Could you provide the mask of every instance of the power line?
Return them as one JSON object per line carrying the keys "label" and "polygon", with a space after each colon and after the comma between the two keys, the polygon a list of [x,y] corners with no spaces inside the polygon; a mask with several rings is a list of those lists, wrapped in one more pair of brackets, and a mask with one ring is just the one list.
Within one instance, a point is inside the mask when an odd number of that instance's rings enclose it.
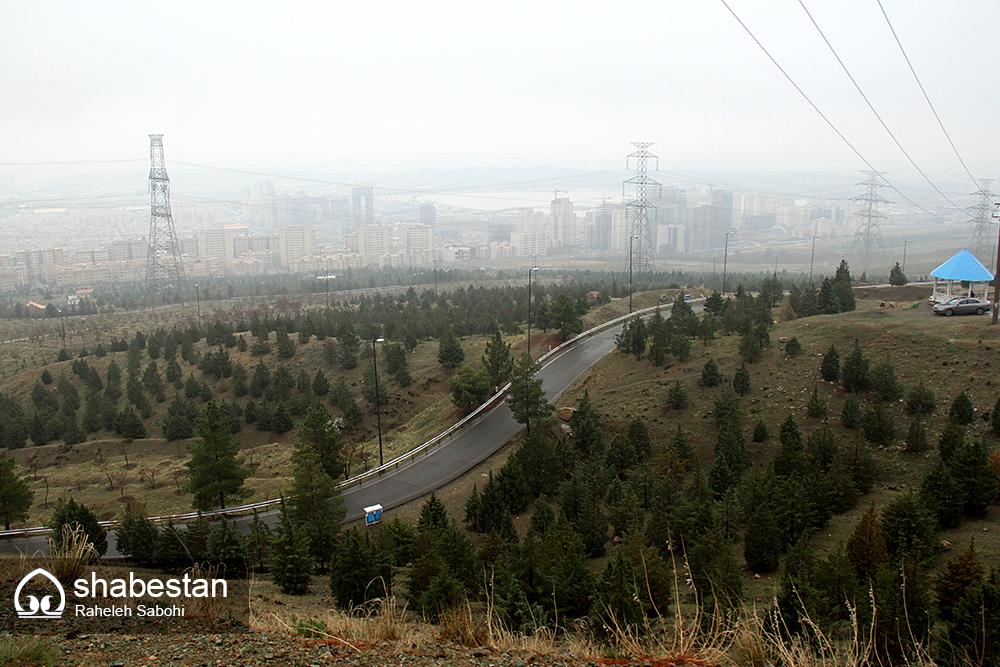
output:
{"label": "power line", "polygon": [[[720,0],[727,9],[751,38],[785,77],[788,81],[826,123],[859,158],[863,163],[869,167],[870,171],[877,172],[875,168],[843,134],[818,107],[796,82],[791,77],[757,38],[749,28],[740,18],[725,0]],[[913,201],[881,175],[881,180],[889,187],[912,205],[930,215],[943,220],[940,215],[929,210]]]}
{"label": "power line", "polygon": [[876,0],[891,32],[907,64],[942,131],[946,137],[956,156],[973,183],[978,185],[976,179],[966,165],[940,118],[915,70],[906,52],[901,43],[895,30],[888,17],[880,0]]}
{"label": "power line", "polygon": [[850,80],[887,133],[910,163],[931,186],[936,192],[957,209],[961,208],[952,201],[929,179],[912,158],[889,128],[872,104],[844,63],[812,15],[806,7],[803,0],[799,0],[800,5]]}

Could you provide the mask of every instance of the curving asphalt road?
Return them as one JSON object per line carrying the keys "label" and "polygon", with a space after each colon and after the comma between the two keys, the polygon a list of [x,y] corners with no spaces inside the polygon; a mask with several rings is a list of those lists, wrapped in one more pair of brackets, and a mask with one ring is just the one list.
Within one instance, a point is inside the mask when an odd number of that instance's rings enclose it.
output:
{"label": "curving asphalt road", "polygon": [[[380,503],[386,511],[428,494],[458,478],[501,448],[524,427],[515,421],[505,402],[468,425],[445,443],[433,449],[427,454],[391,470],[376,478],[345,490],[342,494],[347,512],[344,523],[362,519],[364,507]],[[613,326],[568,346],[555,356],[547,360],[538,373],[549,401],[554,402],[579,377],[615,347],[614,339],[621,329]],[[34,536],[0,540],[0,553],[46,554],[47,549],[47,535]],[[118,557],[114,532],[109,530],[107,558]],[[277,509],[260,514],[270,526],[277,524]],[[243,516],[235,519],[241,530],[246,533],[250,517]],[[666,304],[663,309],[668,310],[670,305]]]}

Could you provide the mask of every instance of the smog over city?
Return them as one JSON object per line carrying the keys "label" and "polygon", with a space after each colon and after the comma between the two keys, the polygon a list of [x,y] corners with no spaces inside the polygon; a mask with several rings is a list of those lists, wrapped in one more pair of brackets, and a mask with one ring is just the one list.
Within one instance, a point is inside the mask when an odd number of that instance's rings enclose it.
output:
{"label": "smog over city", "polygon": [[1000,667],[1000,401],[996,381],[1000,224],[996,0],[743,0],[576,2],[82,2],[0,2],[0,666],[62,664],[446,664],[726,664]]}
{"label": "smog over city", "polygon": [[[317,248],[341,249],[356,213],[350,200],[353,186],[372,186],[374,197],[363,221],[396,227],[419,222],[420,203],[439,206],[434,246],[457,242],[473,248],[489,239],[486,220],[518,226],[517,209],[530,208],[550,219],[552,199],[567,198],[579,219],[578,238],[557,244],[570,252],[625,251],[620,239],[584,234],[602,208],[615,208],[634,195],[622,183],[634,175],[633,142],[651,142],[650,176],[667,191],[655,223],[690,227],[690,210],[711,203],[728,208],[718,227],[742,232],[740,243],[774,243],[800,237],[852,237],[859,223],[849,199],[863,193],[864,171],[881,171],[887,215],[882,233],[891,237],[897,224],[955,231],[970,220],[981,178],[995,177],[997,146],[994,115],[1000,93],[982,74],[990,53],[994,3],[880,5],[876,2],[767,5],[719,2],[679,7],[673,4],[517,3],[486,9],[452,3],[333,6],[317,3],[222,5],[127,6],[9,5],[2,10],[5,25],[16,26],[0,48],[8,65],[0,98],[0,189],[4,247],[9,250],[61,246],[74,249],[145,237],[149,133],[163,134],[177,234],[194,239],[202,229],[245,224],[253,234],[305,223],[316,231]],[[657,257],[680,256],[717,246],[689,229],[686,240],[653,239]],[[818,218],[834,221],[827,229],[809,223]],[[193,240],[182,249],[196,262]],[[548,219],[540,231],[555,236]],[[256,215],[266,198],[270,213]]]}

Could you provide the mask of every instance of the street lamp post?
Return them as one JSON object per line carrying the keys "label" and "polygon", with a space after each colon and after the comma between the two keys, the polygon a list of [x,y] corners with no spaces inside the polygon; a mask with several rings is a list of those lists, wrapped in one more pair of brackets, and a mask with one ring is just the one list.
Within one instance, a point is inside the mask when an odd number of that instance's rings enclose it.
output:
{"label": "street lamp post", "polygon": [[434,258],[434,267],[433,274],[434,278],[435,296],[439,295],[438,294],[437,270],[437,258]]}
{"label": "street lamp post", "polygon": [[812,285],[813,267],[814,263],[815,247],[815,242],[819,235],[814,235],[812,238],[812,247],[810,265],[809,280],[810,288]]}
{"label": "street lamp post", "polygon": [[60,308],[58,310],[60,317],[62,344],[63,348],[66,349],[66,338],[64,322],[63,316],[63,312]]}
{"label": "street lamp post", "polygon": [[640,236],[634,235],[629,238],[630,245],[629,252],[629,315],[632,311],[633,276],[633,241]]}
{"label": "street lamp post", "polygon": [[904,251],[902,263],[902,267],[901,272],[905,275],[906,258],[907,248],[909,240],[908,239],[904,241]]}
{"label": "street lamp post", "polygon": [[383,464],[383,452],[380,413],[380,399],[377,366],[377,362],[376,343],[384,342],[384,338],[372,339],[373,359],[373,364],[375,383],[375,399],[377,417],[378,440],[379,446],[380,468]]}
{"label": "street lamp post", "polygon": [[531,267],[528,271],[528,325],[527,350],[530,358],[531,354],[531,278],[533,272],[537,271],[537,267]]}
{"label": "street lamp post", "polygon": [[712,282],[712,286],[713,290],[717,288],[716,273],[716,259],[714,254],[712,254],[711,257],[713,264],[713,268],[712,275],[713,277]]}
{"label": "street lamp post", "polygon": [[726,293],[727,279],[727,272],[728,250],[728,242],[730,235],[735,235],[735,231],[730,231],[726,233],[724,253],[724,262],[723,285],[722,293],[724,297]]}
{"label": "street lamp post", "polygon": [[200,302],[200,294],[199,285],[195,283],[196,296],[197,308],[198,324],[199,330],[201,327]]}

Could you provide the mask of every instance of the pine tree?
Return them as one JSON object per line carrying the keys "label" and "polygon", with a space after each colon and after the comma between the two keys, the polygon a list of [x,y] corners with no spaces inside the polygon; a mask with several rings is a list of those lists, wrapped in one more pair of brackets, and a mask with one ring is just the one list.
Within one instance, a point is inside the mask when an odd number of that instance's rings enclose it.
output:
{"label": "pine tree", "polygon": [[189,491],[195,494],[192,503],[196,509],[203,510],[226,507],[227,498],[246,498],[253,492],[244,488],[244,483],[249,474],[243,463],[243,458],[238,456],[239,443],[233,440],[228,425],[223,418],[217,404],[213,401],[206,406],[204,414],[197,424],[201,442],[190,445],[191,459],[185,464],[190,472]]}
{"label": "pine tree", "polygon": [[338,432],[328,411],[319,404],[311,406],[307,411],[299,430],[299,444],[313,449],[319,457],[323,469],[332,480],[336,480],[344,471],[346,466],[342,454],[342,443]]}
{"label": "pine tree", "polygon": [[248,567],[253,568],[265,567],[270,557],[271,545],[271,532],[268,526],[260,517],[256,509],[253,512],[253,518],[250,523],[249,530],[244,539],[244,547],[246,554]]}
{"label": "pine tree", "polygon": [[505,385],[510,378],[514,365],[514,359],[511,353],[511,345],[504,342],[498,329],[488,342],[481,360],[491,387],[499,388]]}
{"label": "pine tree", "polygon": [[269,565],[274,583],[286,594],[295,595],[303,595],[308,592],[314,565],[310,555],[308,538],[301,534],[291,517],[283,499],[280,505],[279,522],[271,543],[271,557]]}
{"label": "pine tree", "polygon": [[946,563],[934,586],[936,597],[938,612],[942,619],[949,621],[953,620],[954,609],[972,587],[981,583],[984,576],[984,567],[975,548],[974,540],[970,539],[968,548]]}
{"label": "pine tree", "polygon": [[714,359],[711,358],[704,364],[701,375],[701,382],[704,387],[715,387],[722,383],[722,376]]}
{"label": "pine tree", "polygon": [[956,480],[951,471],[943,462],[939,462],[925,477],[922,483],[920,493],[925,504],[935,517],[941,530],[948,530],[956,528],[962,523],[966,493],[963,486]]}
{"label": "pine tree", "polygon": [[942,461],[949,463],[953,455],[965,442],[965,431],[964,427],[950,421],[943,428],[938,441],[938,451]]}
{"label": "pine tree", "polygon": [[912,421],[905,440],[905,448],[908,453],[916,454],[920,454],[926,451],[929,446],[926,430],[919,416],[915,416]]}
{"label": "pine tree", "polygon": [[906,396],[905,405],[906,411],[914,415],[930,415],[936,410],[936,400],[933,391],[924,384],[922,379],[917,387],[913,388]]}
{"label": "pine tree", "polygon": [[909,491],[898,496],[885,507],[882,513],[881,526],[887,552],[892,562],[898,562],[901,558],[912,556],[919,560],[926,559],[932,554],[936,535],[937,523],[930,512],[917,494]]}
{"label": "pine tree", "polygon": [[845,390],[849,393],[860,393],[868,390],[870,386],[870,380],[869,361],[862,350],[858,341],[856,340],[854,349],[851,353],[845,360],[843,366],[843,385]]}
{"label": "pine tree", "polygon": [[953,620],[948,631],[948,644],[952,652],[952,664],[975,664],[984,667],[997,667],[1000,663],[1000,591],[1000,570],[994,569],[982,583],[970,587],[965,595],[955,607],[952,614]]}
{"label": "pine tree", "polygon": [[566,292],[561,292],[552,302],[549,310],[552,326],[559,329],[560,336],[564,341],[582,332],[583,324],[573,299]]}
{"label": "pine tree", "polygon": [[861,421],[862,414],[860,400],[854,395],[848,395],[845,400],[840,417],[841,425],[847,428],[857,428]]}
{"label": "pine tree", "polygon": [[153,564],[155,560],[155,550],[158,537],[158,529],[146,516],[145,508],[137,500],[132,500],[127,503],[126,508],[122,515],[121,522],[116,532],[116,547],[119,553],[140,564],[147,565]]}
{"label": "pine tree", "polygon": [[165,570],[173,570],[191,561],[184,545],[184,533],[174,526],[172,519],[168,519],[167,523],[159,532],[155,546],[154,559],[158,567]]}
{"label": "pine tree", "polygon": [[459,342],[450,328],[447,328],[439,341],[439,350],[437,358],[440,364],[447,368],[456,368],[464,362],[465,354]]}
{"label": "pine tree", "polygon": [[675,410],[681,410],[687,407],[688,403],[688,393],[678,379],[668,388],[666,399],[667,405]]}
{"label": "pine tree", "polygon": [[650,319],[647,329],[650,341],[648,359],[657,367],[662,366],[665,362],[669,341],[669,331],[658,307]]}
{"label": "pine tree", "polygon": [[755,425],[752,437],[753,442],[757,443],[766,442],[769,436],[767,427],[763,420],[764,419],[758,419]]}
{"label": "pine tree", "polygon": [[629,422],[627,433],[627,437],[633,449],[635,450],[638,461],[641,462],[648,460],[652,452],[652,443],[649,431],[646,422],[642,418],[636,417]]}
{"label": "pine tree", "polygon": [[604,449],[603,435],[600,426],[600,415],[593,406],[589,397],[589,391],[586,390],[570,420],[570,424],[573,434],[573,442],[579,452],[584,455],[599,457],[603,455]]}
{"label": "pine tree", "polygon": [[762,504],[747,517],[747,529],[744,538],[744,546],[743,555],[749,569],[756,574],[766,574],[777,569],[780,556],[780,541],[777,528],[771,508]]}
{"label": "pine tree", "polygon": [[852,286],[852,279],[850,273],[849,267],[846,260],[841,260],[834,277],[834,290],[842,312],[849,312],[856,309],[856,303]]}
{"label": "pine tree", "polygon": [[908,281],[907,278],[900,267],[899,262],[896,262],[890,271],[889,278],[890,285],[897,286],[907,285]]}
{"label": "pine tree", "polygon": [[878,364],[872,369],[870,377],[870,385],[873,392],[878,399],[887,402],[895,402],[902,398],[904,394],[904,389],[897,376],[892,362],[887,357],[884,361]]}
{"label": "pine tree", "polygon": [[789,338],[785,345],[785,353],[791,358],[796,358],[801,352],[802,348],[801,344],[795,336]]}
{"label": "pine tree", "polygon": [[824,419],[823,423],[814,431],[810,435],[807,442],[807,448],[808,457],[814,467],[824,474],[830,471],[838,451],[837,439],[828,419]]}
{"label": "pine tree", "polygon": [[526,425],[530,434],[530,424],[546,418],[553,412],[554,408],[546,399],[541,380],[535,377],[538,367],[528,352],[524,352],[515,367],[511,379],[511,386],[507,394],[507,401],[516,421]]}
{"label": "pine tree", "polygon": [[829,382],[835,382],[839,380],[840,376],[840,356],[838,350],[832,344],[823,357],[820,370],[823,380]]}
{"label": "pine tree", "polygon": [[971,424],[975,417],[975,409],[972,402],[967,393],[963,391],[954,399],[949,410],[949,421],[954,424],[961,425],[966,425]]}
{"label": "pine tree", "polygon": [[867,440],[874,444],[885,446],[892,444],[896,437],[896,428],[894,419],[882,403],[877,402],[869,409],[864,411],[861,420],[861,428]]}
{"label": "pine tree", "polygon": [[998,482],[996,472],[989,463],[989,453],[984,442],[978,440],[965,443],[956,449],[948,462],[953,478],[960,483],[965,493],[963,508],[964,515],[973,518],[984,518],[988,509],[998,498]]}
{"label": "pine tree", "polygon": [[209,562],[217,566],[221,566],[225,572],[239,573],[245,570],[247,566],[247,557],[244,542],[236,525],[224,518],[220,521],[214,524],[209,532],[206,554]]}
{"label": "pine tree", "polygon": [[806,413],[809,418],[818,419],[826,417],[828,412],[826,402],[819,397],[817,385],[814,389],[806,405]]}
{"label": "pine tree", "polygon": [[790,413],[779,429],[779,440],[781,444],[780,452],[772,463],[775,474],[782,476],[787,476],[802,472],[804,468],[803,446],[801,432],[793,415]]}
{"label": "pine tree", "polygon": [[4,530],[9,530],[12,522],[23,522],[27,520],[34,493],[23,478],[19,476],[15,470],[15,461],[4,453],[0,453],[0,524],[4,525]]}
{"label": "pine tree", "polygon": [[330,591],[341,609],[352,610],[372,598],[384,596],[387,591],[376,581],[381,573],[378,565],[379,559],[371,540],[368,534],[353,528],[344,534],[339,543],[330,568]]}
{"label": "pine tree", "polygon": [[733,377],[733,388],[735,392],[741,396],[747,395],[751,388],[751,377],[749,372],[744,363],[735,373]]}
{"label": "pine tree", "polygon": [[315,562],[322,565],[329,562],[334,549],[334,541],[341,521],[346,513],[342,498],[336,497],[336,483],[326,472],[319,452],[310,444],[300,444],[293,453],[294,477],[292,489],[294,503],[290,511],[291,518],[296,524],[297,531],[309,541],[311,554]]}
{"label": "pine tree", "polygon": [[881,565],[888,562],[888,553],[879,520],[873,502],[870,507],[862,516],[856,525],[847,543],[847,554],[855,574],[864,581],[873,579]]}

